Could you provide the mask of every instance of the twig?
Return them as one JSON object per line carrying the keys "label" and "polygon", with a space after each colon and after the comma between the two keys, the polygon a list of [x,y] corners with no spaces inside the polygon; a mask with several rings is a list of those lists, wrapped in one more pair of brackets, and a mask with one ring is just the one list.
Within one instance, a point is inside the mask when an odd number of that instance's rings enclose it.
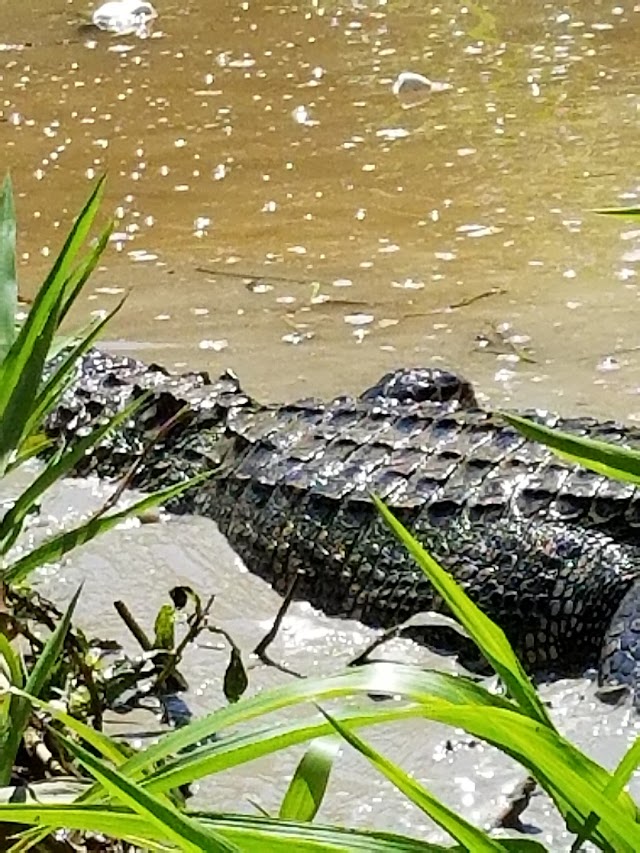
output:
{"label": "twig", "polygon": [[275,275],[255,275],[219,268],[209,268],[201,266],[195,266],[195,271],[208,275],[221,276],[245,280],[252,282],[263,280],[267,282],[271,281],[290,284],[299,284],[312,286],[315,283],[314,280]]}
{"label": "twig", "polygon": [[148,441],[140,454],[130,466],[117,485],[115,489],[101,506],[91,515],[91,520],[98,518],[114,507],[124,492],[132,487],[132,483],[135,476],[156,445],[164,438],[171,429],[191,411],[188,406],[184,406],[174,415],[166,421]]}
{"label": "twig", "polygon": [[520,832],[524,831],[525,828],[520,819],[521,816],[528,806],[537,787],[537,782],[533,777],[527,776],[517,787],[509,798],[509,804],[505,810],[496,820],[494,824],[495,827],[514,829]]}
{"label": "twig", "polygon": [[296,573],[289,586],[271,627],[267,633],[253,650],[253,654],[257,656],[262,662],[268,665],[273,666],[302,678],[300,674],[282,666],[275,662],[271,657],[266,654],[267,649],[275,639],[280,628],[285,615],[295,595],[298,586],[305,572],[300,571]]}
{"label": "twig", "polygon": [[489,289],[451,303],[447,305],[426,311],[412,312],[404,315],[405,318],[409,318],[435,315],[445,313],[465,307],[484,299],[491,297],[506,294],[507,290],[501,287],[493,287]]}
{"label": "twig", "polygon": [[144,631],[123,601],[118,600],[114,602],[114,608],[123,621],[125,625],[141,647],[143,651],[148,652],[153,649],[153,645]]}
{"label": "twig", "polygon": [[404,627],[402,624],[386,630],[372,641],[368,646],[354,658],[347,663],[347,667],[355,667],[365,665],[369,663],[368,659],[371,653],[388,641],[401,635]]}

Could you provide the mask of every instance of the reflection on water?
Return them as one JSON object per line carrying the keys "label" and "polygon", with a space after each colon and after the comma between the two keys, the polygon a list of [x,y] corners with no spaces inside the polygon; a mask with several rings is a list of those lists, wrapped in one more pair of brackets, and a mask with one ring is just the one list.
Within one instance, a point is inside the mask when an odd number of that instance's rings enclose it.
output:
{"label": "reflection on water", "polygon": [[[639,231],[628,222],[597,217],[593,207],[636,202],[637,75],[633,59],[640,21],[640,7],[627,3],[446,2],[428,7],[418,2],[234,2],[161,4],[150,38],[116,37],[79,27],[93,12],[90,3],[35,0],[13,8],[0,57],[0,138],[20,196],[22,278],[32,288],[97,174],[109,170],[109,200],[120,220],[109,252],[88,296],[87,310],[108,308],[129,287],[132,296],[111,330],[130,349],[150,348],[165,363],[236,367],[251,390],[270,397],[358,388],[392,365],[440,361],[468,372],[497,401],[532,402],[640,418],[640,362],[637,345]],[[403,71],[421,75],[439,84],[428,96],[408,102],[391,88]]]}

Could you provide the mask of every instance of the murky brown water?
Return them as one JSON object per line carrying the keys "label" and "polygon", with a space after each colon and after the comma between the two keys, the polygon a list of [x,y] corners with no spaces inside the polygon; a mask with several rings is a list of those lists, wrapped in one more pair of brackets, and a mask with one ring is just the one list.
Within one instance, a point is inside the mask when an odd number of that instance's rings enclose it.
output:
{"label": "murky brown water", "polygon": [[[639,290],[640,230],[632,222],[598,217],[592,207],[637,203],[638,74],[635,59],[640,27],[640,5],[624,0],[533,4],[520,1],[427,5],[416,0],[352,3],[165,2],[151,39],[95,37],[76,31],[91,3],[35,0],[26,5],[0,0],[0,141],[18,193],[22,290],[33,291],[97,174],[109,171],[106,207],[121,217],[104,265],[90,286],[83,312],[109,308],[129,289],[129,301],[111,328],[112,345],[168,365],[237,369],[249,391],[269,399],[359,389],[393,365],[443,363],[468,373],[493,400],[640,419]],[[113,586],[146,618],[177,579],[218,593],[219,619],[248,650],[270,625],[279,600],[264,584],[240,570],[212,525],[200,520],[120,530],[76,556],[54,579],[59,595],[88,574],[83,617],[106,632],[120,629],[110,608]],[[450,752],[442,729],[415,725],[366,735],[478,824],[496,816],[501,794],[522,778],[519,771],[457,732]],[[323,818],[438,835],[386,785],[345,752],[337,769]],[[562,727],[610,766],[638,726],[625,712],[599,706],[587,680],[544,687]],[[371,635],[356,624],[334,622],[296,604],[273,653],[307,673],[335,670]],[[227,776],[208,800],[236,807],[254,799],[273,810],[282,794],[282,772],[292,772],[298,754]],[[199,648],[188,663],[195,711],[218,705],[224,654]],[[452,86],[409,110],[390,91],[402,71],[415,71]],[[545,800],[537,797],[526,815],[554,850],[567,846]],[[54,501],[54,516],[86,507],[93,486],[89,484]],[[255,688],[275,683],[284,676],[264,668],[251,673]],[[425,652],[407,644],[392,650],[404,659],[425,659]]]}
{"label": "murky brown water", "polygon": [[[110,333],[121,346],[167,363],[236,368],[250,390],[270,399],[359,388],[393,365],[441,361],[468,373],[494,399],[640,417],[637,265],[640,233],[633,223],[599,217],[589,211],[596,206],[637,202],[638,85],[634,46],[640,30],[640,6],[631,2],[496,3],[348,2],[162,2],[152,38],[79,35],[76,23],[93,8],[90,3],[36,0],[12,6],[0,62],[0,138],[19,193],[24,290],[32,289],[98,172],[109,172],[108,202],[121,216],[118,233],[89,294],[87,309],[110,308],[125,289],[132,295]],[[407,110],[390,91],[397,74],[408,69],[453,87]],[[513,363],[513,348],[499,338],[513,334],[530,348],[532,360]],[[500,339],[479,351],[476,336]]]}
{"label": "murky brown water", "polygon": [[[263,581],[247,573],[210,521],[203,519],[175,519],[160,524],[126,524],[78,551],[61,566],[39,573],[44,589],[59,601],[67,601],[82,580],[84,587],[78,613],[79,621],[100,636],[119,637],[134,654],[138,650],[112,608],[113,598],[124,598],[135,615],[149,630],[158,607],[165,602],[168,590],[177,583],[186,583],[203,594],[217,593],[214,622],[231,633],[249,664],[250,692],[283,684],[291,678],[275,669],[257,664],[250,653],[272,624],[281,600]],[[489,826],[504,809],[509,795],[523,779],[525,773],[501,754],[459,731],[422,721],[411,721],[363,731],[364,737],[477,825]],[[356,826],[375,826],[442,842],[447,838],[350,749],[345,749],[337,760],[326,799],[318,819]],[[638,715],[624,707],[611,709],[597,700],[591,680],[582,678],[542,685],[541,691],[560,729],[606,767],[614,767],[640,730]],[[329,619],[299,601],[293,604],[269,653],[275,659],[306,675],[334,674],[366,646],[375,633],[351,621]],[[302,751],[302,746],[220,775],[197,790],[197,801],[215,808],[254,812],[253,801],[275,814]],[[190,680],[189,706],[198,715],[224,704],[221,684],[229,653],[206,635],[189,653],[182,668]],[[68,523],[94,509],[106,494],[105,486],[89,480],[55,487],[33,532],[38,537],[58,528],[61,517]],[[572,842],[545,796],[535,795],[523,818],[531,833],[554,851],[568,850]],[[454,659],[439,657],[407,641],[397,641],[380,650],[377,656],[455,670]],[[632,792],[640,798],[640,779],[633,779]],[[126,720],[119,727],[123,734],[132,731]]]}

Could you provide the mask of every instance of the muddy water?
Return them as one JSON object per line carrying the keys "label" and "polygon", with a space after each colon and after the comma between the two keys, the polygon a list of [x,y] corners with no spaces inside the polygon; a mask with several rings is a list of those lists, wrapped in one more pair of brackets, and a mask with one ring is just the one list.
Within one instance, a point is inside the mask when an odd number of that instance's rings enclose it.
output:
{"label": "muddy water", "polygon": [[[168,590],[177,583],[188,584],[204,596],[216,594],[213,623],[231,633],[249,668],[250,693],[289,682],[294,677],[260,663],[250,654],[271,626],[281,600],[264,581],[248,574],[211,522],[204,519],[178,519],[167,517],[155,524],[127,523],[77,552],[62,564],[40,570],[38,579],[43,590],[60,603],[67,602],[81,581],[85,583],[76,618],[89,631],[103,637],[117,637],[134,655],[138,650],[113,609],[113,599],[122,598],[149,632],[157,609],[167,601]],[[441,798],[478,825],[489,827],[506,808],[510,794],[523,782],[524,772],[505,757],[462,732],[422,721],[411,721],[367,730],[365,738],[406,769]],[[445,836],[348,748],[340,754],[318,819],[350,825],[394,830],[443,843]],[[638,734],[640,723],[636,713],[624,707],[609,708],[597,700],[592,674],[580,679],[565,679],[541,686],[541,693],[560,729],[606,767],[613,767]],[[374,632],[352,621],[329,619],[302,602],[293,603],[269,652],[273,659],[304,675],[313,676],[338,672],[373,639]],[[253,802],[275,814],[304,748],[300,747],[234,770],[204,782],[196,791],[196,801],[206,807],[254,813]],[[198,715],[224,705],[222,682],[229,653],[217,636],[204,635],[186,656],[182,670],[189,678],[188,705]],[[66,524],[77,521],[104,501],[109,491],[97,481],[86,479],[54,488],[29,536],[35,542]],[[536,794],[523,817],[527,832],[554,850],[568,850],[572,842],[545,796]],[[440,657],[408,641],[395,641],[378,651],[376,657],[456,671],[454,659]],[[115,725],[114,731],[135,740],[141,734],[136,722],[125,718]],[[141,720],[143,731],[158,729],[145,718]],[[640,797],[639,780],[633,779],[631,791]]]}
{"label": "muddy water", "polygon": [[[84,310],[108,309],[128,289],[130,300],[110,329],[114,344],[173,365],[235,366],[250,390],[270,399],[359,388],[395,364],[444,362],[469,374],[494,399],[640,418],[637,265],[640,235],[633,222],[599,218],[592,207],[636,203],[637,73],[632,56],[640,25],[640,6],[627,2],[500,3],[342,2],[163,2],[150,39],[80,32],[77,25],[93,8],[80,0],[12,4],[0,55],[0,141],[20,194],[22,277],[25,293],[33,287],[98,172],[109,171],[108,203],[121,218],[102,272],[94,279]],[[409,109],[392,94],[392,82],[407,70],[451,86]]]}
{"label": "muddy water", "polygon": [[[637,204],[637,73],[634,60],[640,22],[640,7],[631,2],[497,3],[344,2],[270,3],[163,3],[151,38],[115,38],[78,29],[91,4],[52,0],[18,4],[0,0],[0,143],[19,195],[21,278],[24,294],[33,291],[97,174],[108,170],[107,206],[120,218],[102,268],[90,285],[78,319],[113,306],[125,291],[130,297],[110,330],[111,346],[173,366],[236,367],[249,391],[268,399],[359,389],[390,367],[409,363],[448,364],[467,373],[492,400],[640,419],[637,262],[640,257],[640,231],[632,222],[595,216],[593,207]],[[106,632],[121,630],[111,610],[112,588],[146,619],[177,579],[218,594],[219,620],[248,651],[271,623],[279,599],[239,567],[211,524],[199,520],[118,530],[56,571],[49,583],[62,597],[85,575],[84,618]],[[415,723],[368,736],[478,824],[498,814],[501,796],[521,779],[520,771],[462,735]],[[440,836],[347,751],[340,760],[323,818]],[[305,673],[332,671],[352,656],[371,635],[357,625],[324,619],[302,605],[293,607],[273,654]],[[614,763],[637,726],[624,710],[609,711],[596,702],[588,679],[544,687],[560,725],[603,762]],[[204,800],[250,810],[249,798],[274,810],[296,754],[229,776]],[[195,711],[218,705],[225,653],[199,647],[187,662]],[[403,70],[420,73],[451,87],[409,107],[392,93],[392,83]],[[567,846],[545,800],[537,797],[525,815],[554,850]],[[94,484],[58,496],[51,510],[54,517],[87,508]],[[252,670],[253,688],[282,681],[275,669]],[[387,654],[424,661],[425,652],[405,643]]]}

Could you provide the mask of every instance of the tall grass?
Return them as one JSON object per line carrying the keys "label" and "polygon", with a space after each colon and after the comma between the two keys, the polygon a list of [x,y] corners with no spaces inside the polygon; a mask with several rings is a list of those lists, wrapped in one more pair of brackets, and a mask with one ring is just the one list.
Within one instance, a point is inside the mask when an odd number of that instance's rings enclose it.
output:
{"label": "tall grass", "polygon": [[[105,183],[100,179],[74,223],[23,324],[18,324],[18,293],[16,271],[16,216],[10,177],[5,178],[0,197],[0,481],[49,445],[42,425],[75,379],[78,359],[87,352],[109,319],[120,309],[121,303],[84,333],[72,339],[60,354],[58,343],[60,327],[97,264],[112,231],[111,221],[99,233],[92,247],[81,254],[94,226]],[[48,539],[37,547],[17,557],[13,549],[30,514],[36,511],[50,487],[71,472],[87,451],[124,423],[143,402],[143,398],[72,446],[60,448],[33,477],[31,482],[0,517],[0,610],[10,597],[10,588],[27,580],[33,570],[64,555],[124,520],[183,491],[196,481],[165,489],[145,497],[123,510],[97,514],[88,521]],[[25,692],[0,700],[0,786],[7,786],[31,713],[31,698],[43,695],[60,661],[77,596],[49,637],[29,673],[6,633],[0,634],[0,651],[6,683]],[[55,367],[48,363],[53,352],[59,353]]]}

